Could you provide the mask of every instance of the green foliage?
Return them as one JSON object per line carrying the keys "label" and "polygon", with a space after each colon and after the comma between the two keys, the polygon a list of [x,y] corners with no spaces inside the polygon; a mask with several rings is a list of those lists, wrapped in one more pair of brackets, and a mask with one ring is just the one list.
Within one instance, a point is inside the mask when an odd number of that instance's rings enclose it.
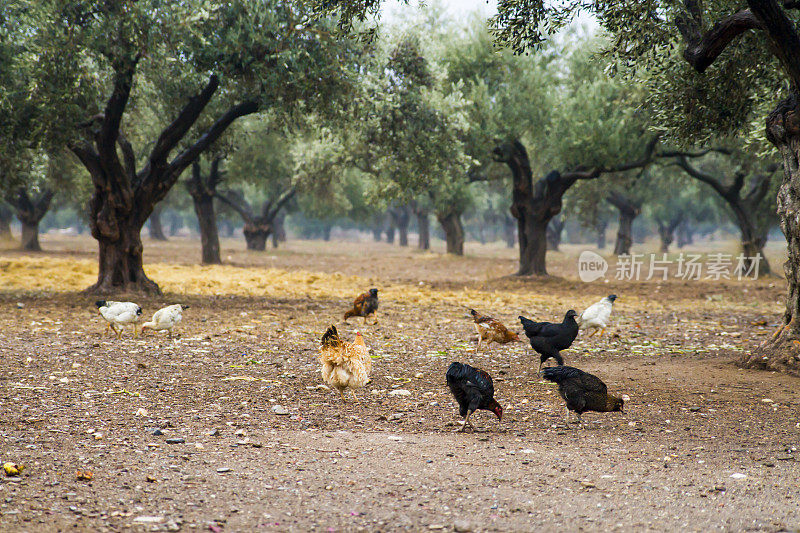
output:
{"label": "green foliage", "polygon": [[[434,204],[460,208],[469,203],[467,175],[475,161],[466,153],[465,143],[470,127],[465,109],[469,104],[456,85],[449,83],[421,35],[402,30],[379,41],[370,59],[364,62],[360,90],[352,104],[353,120],[342,127],[334,128],[317,123],[308,142],[296,146],[297,180],[308,191],[344,208],[347,190],[357,190],[373,210],[385,209],[391,199],[406,203],[424,194],[432,196]],[[350,198],[346,203],[360,213]]]}
{"label": "green foliage", "polygon": [[[751,149],[762,153],[771,150],[764,138],[763,118],[774,104],[775,98],[786,94],[787,89],[779,65],[762,33],[748,33],[730,43],[720,57],[702,74],[695,71],[681,55],[685,46],[677,26],[689,16],[702,20],[701,30],[707,31],[718,21],[742,8],[742,3],[725,0],[693,2],[697,15],[689,15],[683,0],[628,0],[613,2],[608,0],[552,2],[537,0],[501,0],[498,5],[498,14],[492,21],[495,38],[518,52],[540,47],[579,13],[593,16],[610,36],[605,53],[614,61],[609,66],[609,71],[644,84],[647,108],[653,116],[653,123],[670,144],[680,146],[717,142],[720,137],[732,136],[747,139]],[[798,14],[790,10],[786,13],[797,22]]]}
{"label": "green foliage", "polygon": [[[279,2],[275,0],[238,0],[222,3],[205,0],[172,1],[152,0],[101,2],[87,0],[55,1],[14,0],[0,15],[0,57],[13,59],[0,68],[0,110],[13,110],[11,122],[3,124],[3,138],[30,145],[46,142],[63,146],[90,132],[80,124],[105,108],[115,75],[134,68],[133,89],[123,122],[123,131],[140,128],[129,137],[153,140],[192,96],[198,93],[214,74],[221,85],[205,114],[186,137],[196,139],[224,111],[237,102],[256,101],[260,110],[279,110],[286,123],[296,113],[312,109],[319,113],[335,114],[341,110],[339,96],[345,94],[352,82],[349,69],[356,50],[350,40],[331,38],[332,24],[323,20],[310,22],[310,7],[302,2]],[[148,149],[140,146],[139,158]]]}

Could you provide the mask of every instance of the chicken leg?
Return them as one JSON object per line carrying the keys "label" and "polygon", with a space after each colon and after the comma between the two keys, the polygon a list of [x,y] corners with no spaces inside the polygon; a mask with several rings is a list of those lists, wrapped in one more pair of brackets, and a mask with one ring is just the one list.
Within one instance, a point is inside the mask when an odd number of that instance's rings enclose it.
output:
{"label": "chicken leg", "polygon": [[354,400],[357,402],[359,402],[360,401],[358,397],[356,395],[354,390],[352,389],[350,389]]}
{"label": "chicken leg", "polygon": [[468,425],[472,430],[473,432],[477,431],[475,427],[470,421],[470,417],[473,412],[474,411],[468,411],[461,428],[457,431],[460,432],[465,432]]}

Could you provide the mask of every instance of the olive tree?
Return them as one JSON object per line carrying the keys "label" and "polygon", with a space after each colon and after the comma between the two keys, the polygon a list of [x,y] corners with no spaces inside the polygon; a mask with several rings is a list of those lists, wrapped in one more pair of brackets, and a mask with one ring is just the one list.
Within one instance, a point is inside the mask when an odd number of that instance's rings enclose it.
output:
{"label": "olive tree", "polygon": [[[239,118],[270,108],[288,109],[299,104],[306,108],[330,108],[346,83],[347,41],[331,38],[327,22],[310,18],[309,6],[302,1],[238,0],[222,3],[200,0],[162,2],[154,0],[97,2],[77,0],[67,2],[20,0],[21,9],[11,18],[0,18],[0,32],[15,37],[21,50],[14,58],[15,66],[29,73],[26,90],[32,98],[44,100],[41,109],[61,108],[60,115],[34,114],[34,126],[59,137],[79,159],[90,174],[95,189],[89,206],[92,234],[99,242],[99,277],[90,291],[105,292],[120,290],[158,292],[158,286],[146,276],[142,263],[141,229],[156,204],[166,196],[181,174]],[[126,132],[133,126],[142,99],[155,97],[174,104],[172,117],[146,145],[145,155],[139,157]]]}

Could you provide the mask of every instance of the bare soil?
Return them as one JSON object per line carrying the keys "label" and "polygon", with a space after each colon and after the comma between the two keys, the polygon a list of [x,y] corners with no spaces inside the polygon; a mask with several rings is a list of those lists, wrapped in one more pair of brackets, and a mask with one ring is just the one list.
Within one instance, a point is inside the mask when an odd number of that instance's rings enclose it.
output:
{"label": "bare soil", "polygon": [[[785,287],[780,279],[740,282],[684,281],[582,284],[573,277],[571,250],[554,258],[554,272],[564,277],[521,279],[506,277],[514,268],[513,251],[475,245],[464,259],[369,243],[290,243],[288,250],[248,254],[238,242],[229,241],[222,252],[244,272],[265,267],[360,276],[369,284],[423,284],[444,295],[471,294],[469,301],[416,304],[399,297],[382,300],[378,325],[340,322],[349,300],[335,297],[250,297],[176,293],[138,301],[148,315],[165,303],[189,303],[174,340],[153,333],[138,339],[103,337],[104,325],[88,297],[76,292],[0,290],[0,459],[26,465],[22,476],[0,478],[0,531],[151,531],[155,530],[268,531],[487,531],[800,531],[800,378],[737,368],[733,362],[775,330]],[[564,405],[553,385],[536,378],[537,359],[519,342],[474,354],[473,330],[465,308],[473,305],[518,329],[517,314],[556,320],[570,307],[581,309],[611,291],[619,295],[611,327],[604,338],[579,338],[565,356],[567,363],[599,375],[614,393],[629,395],[625,414],[586,414],[584,428],[564,425]],[[372,382],[359,393],[359,402],[342,403],[337,394],[322,389],[316,356],[318,340],[328,323],[336,323],[347,340],[359,329],[375,355]],[[501,423],[489,412],[473,417],[481,432],[459,435],[457,409],[444,383],[444,371],[454,359],[489,370],[505,413]],[[147,242],[147,262],[190,264],[198,253],[196,241],[178,239],[161,248]],[[44,236],[41,243],[55,256],[93,257],[89,239]],[[494,306],[511,292],[526,305]],[[78,471],[92,471],[92,481],[77,480]],[[0,258],[23,257],[18,252],[4,251]]]}

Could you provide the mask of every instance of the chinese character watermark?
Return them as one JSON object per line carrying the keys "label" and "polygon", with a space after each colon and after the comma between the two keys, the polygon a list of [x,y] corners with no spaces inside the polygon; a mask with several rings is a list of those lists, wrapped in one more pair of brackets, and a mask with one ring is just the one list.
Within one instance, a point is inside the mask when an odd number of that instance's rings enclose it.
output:
{"label": "chinese character watermark", "polygon": [[[757,279],[759,275],[759,268],[762,258],[760,253],[752,257],[741,254],[735,257],[731,254],[716,253],[707,255],[704,263],[702,254],[680,253],[676,259],[668,259],[667,253],[662,253],[660,257],[656,254],[632,254],[619,256],[614,269],[616,280],[629,281],[652,280],[652,279],[665,280],[671,278],[685,280],[706,280]],[[591,251],[585,251],[580,254],[578,262],[578,271],[580,279],[585,282],[589,282],[604,278],[609,268],[608,262],[600,255]]]}

